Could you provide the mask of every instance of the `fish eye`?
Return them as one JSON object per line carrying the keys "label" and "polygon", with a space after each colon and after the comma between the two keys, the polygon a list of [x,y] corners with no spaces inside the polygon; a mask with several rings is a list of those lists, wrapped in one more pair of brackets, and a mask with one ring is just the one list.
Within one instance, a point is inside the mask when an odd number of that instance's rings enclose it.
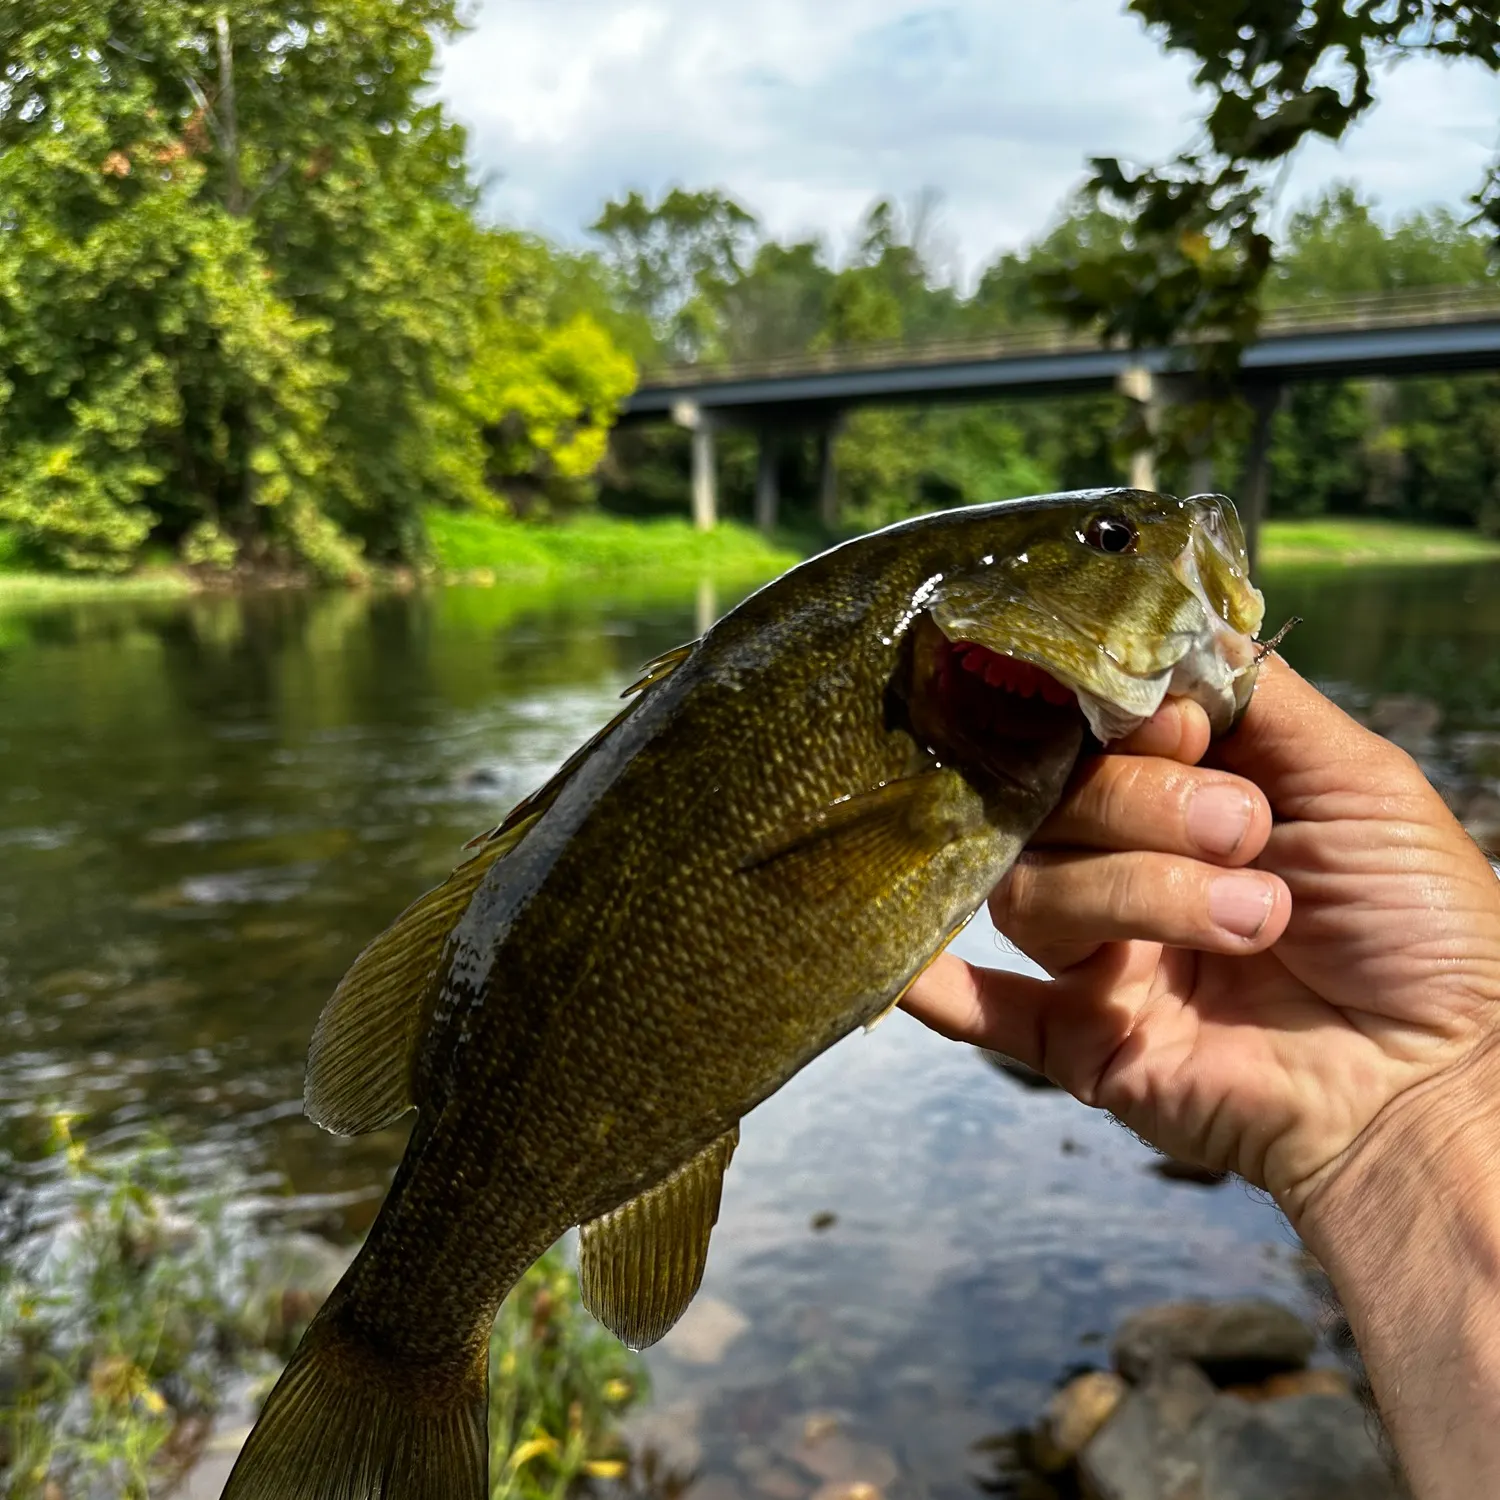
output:
{"label": "fish eye", "polygon": [[1138,539],[1138,533],[1130,522],[1120,517],[1105,515],[1091,519],[1082,538],[1087,545],[1110,554],[1124,554],[1134,550]]}

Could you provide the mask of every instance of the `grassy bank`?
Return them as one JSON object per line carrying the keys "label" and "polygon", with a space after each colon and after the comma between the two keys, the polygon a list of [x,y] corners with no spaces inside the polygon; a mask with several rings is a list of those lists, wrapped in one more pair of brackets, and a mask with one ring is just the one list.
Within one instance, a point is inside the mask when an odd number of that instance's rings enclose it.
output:
{"label": "grassy bank", "polygon": [[[431,556],[430,569],[439,581],[547,588],[592,580],[626,591],[643,587],[675,589],[706,579],[728,585],[755,584],[775,576],[799,560],[802,553],[740,525],[725,523],[709,534],[695,531],[687,521],[676,519],[631,520],[595,513],[561,525],[526,524],[505,518],[432,509],[424,516]],[[68,574],[34,569],[0,530],[0,605],[97,598],[158,597],[187,594],[203,585],[188,572],[160,564],[129,575]]]}
{"label": "grassy bank", "polygon": [[634,521],[597,513],[558,526],[540,526],[469,512],[433,510],[424,515],[435,564],[446,579],[458,575],[471,582],[547,583],[594,578],[604,581],[632,582],[645,577],[691,582],[703,577],[745,581],[772,577],[800,559],[797,553],[776,545],[749,528],[726,522],[710,533],[696,532],[687,521],[674,518]]}
{"label": "grassy bank", "polygon": [[1473,530],[1418,525],[1373,519],[1324,517],[1301,520],[1270,520],[1263,526],[1259,562],[1270,567],[1305,564],[1420,564],[1500,560],[1500,539],[1486,537]]}

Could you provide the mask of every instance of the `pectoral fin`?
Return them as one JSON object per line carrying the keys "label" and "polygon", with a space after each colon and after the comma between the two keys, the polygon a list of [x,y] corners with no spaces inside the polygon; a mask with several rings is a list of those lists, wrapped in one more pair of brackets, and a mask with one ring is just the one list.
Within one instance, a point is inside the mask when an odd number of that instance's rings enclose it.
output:
{"label": "pectoral fin", "polygon": [[321,1013],[309,1051],[304,1090],[304,1113],[317,1124],[335,1133],[354,1136],[389,1125],[414,1106],[411,1081],[413,1057],[425,1022],[425,1001],[448,939],[491,866],[519,843],[534,822],[534,817],[489,840],[476,855],[457,868],[444,883],[417,900],[358,956]]}
{"label": "pectoral fin", "polygon": [[774,868],[794,879],[812,896],[844,887],[873,892],[886,890],[932,859],[954,840],[978,826],[983,816],[982,804],[953,773],[935,769],[863,792],[827,807],[808,822],[753,853],[741,866],[746,872]]}
{"label": "pectoral fin", "polygon": [[723,1176],[740,1137],[737,1125],[651,1190],[581,1227],[579,1277],[582,1300],[590,1313],[626,1344],[639,1350],[658,1341],[682,1315],[701,1284],[711,1232],[718,1216]]}

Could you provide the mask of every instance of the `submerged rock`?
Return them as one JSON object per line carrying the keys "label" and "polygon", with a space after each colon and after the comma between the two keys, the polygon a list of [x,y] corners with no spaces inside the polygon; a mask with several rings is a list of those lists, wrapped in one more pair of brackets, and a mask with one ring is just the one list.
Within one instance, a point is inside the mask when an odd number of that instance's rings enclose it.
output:
{"label": "submerged rock", "polygon": [[1414,755],[1430,748],[1434,737],[1442,722],[1443,714],[1441,706],[1432,699],[1413,694],[1387,694],[1374,699],[1365,716],[1368,727]]}
{"label": "submerged rock", "polygon": [[1060,1473],[1074,1462],[1083,1449],[1112,1415],[1129,1390],[1126,1383],[1119,1375],[1106,1371],[1091,1371],[1073,1379],[1053,1396],[1033,1440],[1032,1454],[1036,1467],[1045,1473]]}
{"label": "submerged rock", "polygon": [[1188,1301],[1158,1305],[1127,1317],[1116,1331],[1112,1351],[1115,1368],[1129,1380],[1141,1382],[1159,1363],[1189,1360],[1220,1385],[1255,1382],[1282,1371],[1303,1368],[1317,1344],[1314,1331],[1289,1309],[1263,1298],[1224,1302]]}
{"label": "submerged rock", "polygon": [[353,1260],[354,1249],[335,1245],[319,1236],[303,1232],[292,1232],[269,1241],[256,1258],[250,1274],[242,1325],[246,1337],[266,1348],[289,1355],[309,1323]]}
{"label": "submerged rock", "polygon": [[1402,1490],[1385,1466],[1360,1405],[1346,1394],[1308,1394],[1255,1403],[1218,1391],[1196,1367],[1182,1362],[1157,1366],[1150,1378],[1128,1396],[1079,1457],[1079,1480],[1085,1500],[1312,1500],[1399,1500]]}
{"label": "submerged rock", "polygon": [[1058,1091],[1060,1086],[1044,1075],[1008,1055],[979,1047],[980,1054],[994,1067],[1025,1088],[1038,1091]]}

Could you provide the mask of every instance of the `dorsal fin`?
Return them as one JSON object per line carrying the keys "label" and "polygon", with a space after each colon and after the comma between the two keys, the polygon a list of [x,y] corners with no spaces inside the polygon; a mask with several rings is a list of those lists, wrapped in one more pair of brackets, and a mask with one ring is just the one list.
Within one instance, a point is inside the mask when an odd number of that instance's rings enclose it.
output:
{"label": "dorsal fin", "polygon": [[447,940],[492,865],[519,844],[533,823],[529,819],[494,838],[436,888],[423,895],[361,952],[322,1011],[309,1050],[304,1089],[304,1113],[318,1125],[337,1134],[357,1135],[389,1125],[413,1107],[412,1062],[425,1022],[425,1001],[440,964]]}
{"label": "dorsal fin", "polygon": [[[501,823],[464,846],[477,852],[441,885],[420,898],[358,956],[320,1015],[309,1052],[304,1089],[304,1111],[313,1121],[336,1134],[357,1135],[389,1125],[416,1105],[412,1092],[413,1061],[426,1021],[425,1004],[451,934],[490,867],[517,846],[579,768],[641,703],[639,695],[566,760],[542,787],[517,804]],[[691,643],[648,662],[642,678],[626,694],[638,694],[666,678],[693,650]]]}
{"label": "dorsal fin", "polygon": [[634,698],[593,736],[575,751],[543,786],[517,804],[495,828],[471,840],[465,847],[476,848],[505,833],[522,820],[547,810],[579,767],[643,702],[645,690],[665,680],[695,649],[697,642],[692,642],[667,652],[647,663],[642,670],[642,676],[623,692],[621,697]]}
{"label": "dorsal fin", "polygon": [[631,1348],[641,1349],[658,1341],[682,1315],[701,1284],[711,1233],[718,1216],[723,1177],[739,1139],[738,1124],[654,1187],[580,1229],[579,1278],[581,1298],[589,1312]]}

